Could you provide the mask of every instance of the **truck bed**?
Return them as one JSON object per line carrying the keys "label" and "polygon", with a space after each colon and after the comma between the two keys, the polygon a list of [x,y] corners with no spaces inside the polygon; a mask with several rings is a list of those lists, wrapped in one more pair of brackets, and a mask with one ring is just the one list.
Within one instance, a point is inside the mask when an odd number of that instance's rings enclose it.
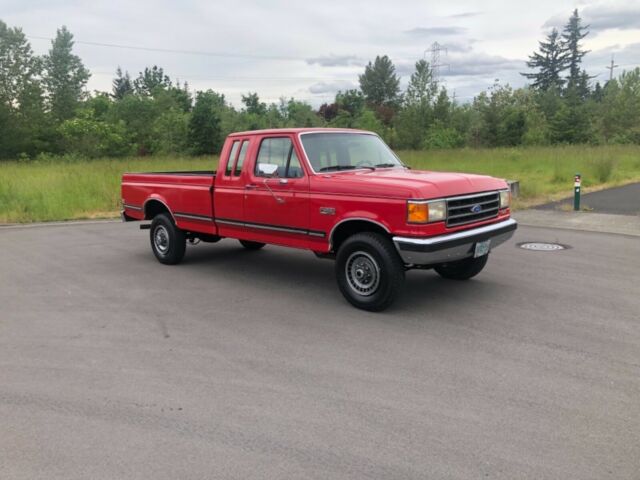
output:
{"label": "truck bed", "polygon": [[122,179],[122,200],[125,217],[131,220],[139,220],[150,219],[149,211],[153,208],[163,208],[169,210],[178,227],[184,230],[211,234],[215,235],[218,231],[214,222],[213,193],[216,170],[208,171],[181,171],[137,173],[124,173]]}

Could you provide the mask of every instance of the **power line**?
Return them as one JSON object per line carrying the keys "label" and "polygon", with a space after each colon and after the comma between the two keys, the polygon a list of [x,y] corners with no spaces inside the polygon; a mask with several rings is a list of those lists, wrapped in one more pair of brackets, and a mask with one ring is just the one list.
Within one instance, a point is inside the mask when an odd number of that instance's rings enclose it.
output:
{"label": "power line", "polygon": [[[241,58],[257,60],[263,59],[268,60],[301,61],[307,61],[307,59],[302,57],[273,55],[263,55],[239,53],[214,52],[191,50],[181,50],[150,47],[107,43],[84,41],[74,39],[74,43],[78,44],[110,48],[167,53],[193,55],[210,57],[233,58]],[[53,38],[40,36],[26,35],[27,38],[41,40],[48,40],[52,42]]]}
{"label": "power line", "polygon": [[[276,81],[299,80],[303,81],[320,80],[344,80],[344,78],[335,76],[333,77],[277,77],[263,76],[265,77],[257,76],[237,76],[233,75],[229,76],[217,75],[185,75],[172,73],[171,76],[177,79],[183,79],[187,80],[191,79],[210,80],[271,80]],[[91,71],[92,75],[96,75],[113,76],[115,72],[97,71]]]}

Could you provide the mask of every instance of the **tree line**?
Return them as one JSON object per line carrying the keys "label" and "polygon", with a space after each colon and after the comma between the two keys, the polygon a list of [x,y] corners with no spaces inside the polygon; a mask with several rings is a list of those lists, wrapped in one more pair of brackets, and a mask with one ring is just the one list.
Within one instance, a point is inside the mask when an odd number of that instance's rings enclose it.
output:
{"label": "tree line", "polygon": [[581,66],[587,52],[580,42],[589,34],[576,9],[562,30],[552,29],[526,63],[530,71],[521,73],[531,82],[525,87],[515,89],[497,82],[470,102],[456,102],[444,86],[436,81],[430,64],[419,59],[404,91],[391,59],[385,55],[370,61],[359,78],[359,88],[337,92],[333,102],[323,104],[316,110],[306,103],[292,98],[281,98],[279,102],[266,104],[252,91],[242,96],[242,106],[236,109],[221,93],[210,90],[192,92],[187,83],[175,82],[159,65],[146,68],[135,77],[117,68],[111,92],[86,92],[86,86],[91,74],[73,50],[73,35],[64,27],[60,27],[46,55],[36,56],[21,28],[8,26],[0,20],[0,158],[32,158],[42,154],[70,154],[89,157],[160,154],[217,154],[225,136],[233,131],[283,127],[317,127],[322,126],[359,128],[378,132],[393,148],[414,149],[591,143],[640,143],[640,67],[604,82],[595,82]]}

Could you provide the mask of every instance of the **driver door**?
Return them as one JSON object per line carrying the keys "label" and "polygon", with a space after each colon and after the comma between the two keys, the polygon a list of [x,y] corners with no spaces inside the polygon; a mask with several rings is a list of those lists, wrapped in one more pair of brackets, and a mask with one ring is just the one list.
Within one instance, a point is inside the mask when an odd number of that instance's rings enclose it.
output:
{"label": "driver door", "polygon": [[261,138],[253,169],[247,173],[244,200],[244,221],[246,230],[252,233],[254,239],[269,243],[292,244],[299,244],[301,240],[307,241],[309,225],[309,179],[300,160],[300,154],[290,136],[268,136]]}

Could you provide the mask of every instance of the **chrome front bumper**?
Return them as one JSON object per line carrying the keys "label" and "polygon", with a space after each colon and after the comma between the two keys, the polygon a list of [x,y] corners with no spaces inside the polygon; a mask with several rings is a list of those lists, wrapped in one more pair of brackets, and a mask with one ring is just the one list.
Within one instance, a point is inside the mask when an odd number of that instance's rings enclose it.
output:
{"label": "chrome front bumper", "polygon": [[517,222],[511,218],[500,222],[480,227],[439,236],[425,238],[405,237],[393,237],[393,241],[404,263],[410,265],[432,265],[454,261],[473,256],[475,243],[490,239],[490,245],[491,249],[503,243],[512,237],[517,227]]}

